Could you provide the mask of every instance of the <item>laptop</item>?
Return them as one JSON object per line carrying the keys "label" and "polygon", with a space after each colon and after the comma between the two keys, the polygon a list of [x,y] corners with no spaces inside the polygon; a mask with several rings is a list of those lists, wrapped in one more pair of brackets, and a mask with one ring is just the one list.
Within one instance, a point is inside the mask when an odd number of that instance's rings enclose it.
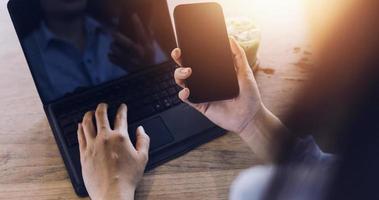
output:
{"label": "laptop", "polygon": [[176,66],[170,57],[171,50],[176,47],[175,36],[166,0],[140,0],[136,1],[102,0],[9,0],[8,9],[49,122],[73,186],[78,196],[88,196],[82,178],[77,137],[77,125],[87,111],[95,110],[98,104],[103,102],[107,103],[110,122],[112,127],[117,108],[124,102],[128,105],[129,134],[135,145],[135,128],[142,124],[151,139],[150,158],[147,167],[148,171],[199,146],[226,133],[195,110],[179,100],[177,95],[180,88],[175,84],[173,73]]}

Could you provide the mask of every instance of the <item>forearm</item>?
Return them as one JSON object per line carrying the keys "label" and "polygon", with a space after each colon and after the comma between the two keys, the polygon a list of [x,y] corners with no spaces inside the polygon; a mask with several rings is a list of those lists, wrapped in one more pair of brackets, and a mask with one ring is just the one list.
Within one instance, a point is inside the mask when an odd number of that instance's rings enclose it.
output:
{"label": "forearm", "polygon": [[247,144],[254,152],[258,157],[266,162],[272,162],[277,154],[278,150],[283,138],[288,134],[289,136],[289,131],[279,119],[270,111],[262,104],[260,108],[253,119],[244,129],[239,135]]}

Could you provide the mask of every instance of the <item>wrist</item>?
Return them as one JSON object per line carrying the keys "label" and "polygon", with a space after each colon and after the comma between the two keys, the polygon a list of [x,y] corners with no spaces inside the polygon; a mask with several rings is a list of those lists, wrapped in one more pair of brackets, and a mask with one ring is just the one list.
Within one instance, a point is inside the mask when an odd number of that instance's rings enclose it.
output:
{"label": "wrist", "polygon": [[103,198],[100,199],[104,200],[134,200],[134,197],[135,191],[131,192],[132,191],[122,191],[124,192],[114,193],[106,193]]}
{"label": "wrist", "polygon": [[249,141],[256,131],[260,129],[260,127],[265,126],[265,120],[267,113],[268,112],[269,112],[263,103],[262,104],[261,102],[259,107],[252,118],[251,119],[242,130],[237,134],[245,141]]}
{"label": "wrist", "polygon": [[123,187],[119,185],[113,185],[115,186],[110,186],[106,191],[103,197],[99,199],[104,200],[111,200],[109,199],[116,200],[133,200],[134,198],[136,188],[134,187],[127,186]]}
{"label": "wrist", "polygon": [[283,132],[287,132],[286,128],[276,116],[274,115],[261,103],[260,107],[252,119],[244,129],[239,134],[241,138],[253,151],[258,157],[264,161],[269,162],[273,161],[276,155],[277,151],[279,142],[280,144],[280,136]]}

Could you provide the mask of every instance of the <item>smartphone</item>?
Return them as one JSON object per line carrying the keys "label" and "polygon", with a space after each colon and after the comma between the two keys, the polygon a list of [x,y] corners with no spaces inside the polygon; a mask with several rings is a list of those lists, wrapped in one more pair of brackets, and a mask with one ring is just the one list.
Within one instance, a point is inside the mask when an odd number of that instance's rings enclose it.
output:
{"label": "smartphone", "polygon": [[182,52],[182,58],[183,66],[192,68],[192,76],[186,81],[186,85],[190,90],[190,94],[189,101],[193,103],[199,103],[231,99],[239,95],[239,87],[235,69],[228,35],[222,7],[216,3],[197,3],[195,4],[185,4],[177,6],[174,11],[174,16],[178,45]]}

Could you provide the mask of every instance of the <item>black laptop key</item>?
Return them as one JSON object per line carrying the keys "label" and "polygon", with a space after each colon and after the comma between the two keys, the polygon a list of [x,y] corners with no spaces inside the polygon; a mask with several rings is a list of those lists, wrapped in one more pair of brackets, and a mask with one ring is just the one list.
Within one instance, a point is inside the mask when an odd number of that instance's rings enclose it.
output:
{"label": "black laptop key", "polygon": [[167,73],[164,75],[164,80],[166,81],[170,81],[168,80],[172,79],[171,75]]}
{"label": "black laptop key", "polygon": [[168,99],[164,99],[161,104],[163,104],[166,108],[170,108],[172,104],[170,103],[172,102]]}
{"label": "black laptop key", "polygon": [[174,88],[169,88],[168,91],[169,95],[175,95],[179,92]]}
{"label": "black laptop key", "polygon": [[181,100],[177,97],[179,96],[172,96],[170,99],[173,105],[176,105],[181,103]]}
{"label": "black laptop key", "polygon": [[129,110],[128,115],[128,122],[131,123],[136,121],[141,120],[147,117],[151,116],[156,112],[152,106],[142,106],[144,107],[136,108],[135,107]]}
{"label": "black laptop key", "polygon": [[84,114],[88,111],[95,111],[98,104],[102,102],[108,103],[108,118],[112,128],[114,125],[114,121],[118,108],[122,103],[126,103],[128,106],[128,122],[131,123],[139,121],[158,113],[162,112],[182,102],[177,97],[178,92],[181,88],[177,86],[173,78],[173,69],[169,68],[170,69],[162,70],[149,74],[145,77],[137,77],[136,79],[126,80],[118,84],[79,99],[70,105],[76,105],[69,110],[75,110],[74,112],[70,112],[65,111],[65,117],[59,118],[59,123],[63,130],[66,140],[68,146],[73,146],[77,145],[77,138],[76,134],[77,128],[77,124],[82,121]]}
{"label": "black laptop key", "polygon": [[154,102],[154,99],[150,96],[146,96],[148,97],[145,97],[142,101],[144,105],[149,105]]}
{"label": "black laptop key", "polygon": [[145,117],[153,115],[156,111],[155,110],[152,106],[145,106],[147,107],[143,107],[135,112],[139,113],[136,115],[141,118],[145,118]]}
{"label": "black laptop key", "polygon": [[172,78],[169,82],[170,86],[175,86],[176,84],[175,80],[173,79]]}
{"label": "black laptop key", "polygon": [[161,99],[159,95],[160,94],[155,94],[151,95],[151,98],[155,99],[153,100],[155,101],[159,101]]}
{"label": "black laptop key", "polygon": [[163,90],[169,87],[169,82],[162,82],[160,85],[160,89]]}
{"label": "black laptop key", "polygon": [[163,91],[161,94],[162,98],[164,98],[169,96],[171,95],[167,92],[169,91]]}
{"label": "black laptop key", "polygon": [[159,102],[158,102],[154,104],[154,109],[158,112],[163,111],[164,110],[164,106]]}
{"label": "black laptop key", "polygon": [[153,80],[155,82],[160,82],[162,79],[162,77],[160,76],[155,76]]}

